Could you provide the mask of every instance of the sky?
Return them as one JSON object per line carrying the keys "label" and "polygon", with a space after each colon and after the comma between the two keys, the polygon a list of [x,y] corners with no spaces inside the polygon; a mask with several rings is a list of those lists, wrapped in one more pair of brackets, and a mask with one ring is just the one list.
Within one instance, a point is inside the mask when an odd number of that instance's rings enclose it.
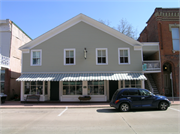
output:
{"label": "sky", "polygon": [[137,36],[139,37],[139,35],[145,27],[148,20],[154,12],[155,8],[159,7],[166,8],[176,8],[180,7],[180,0],[0,0],[0,20],[9,19],[17,25],[29,36],[34,39],[50,30],[72,18],[81,13],[82,13],[98,21],[100,20],[109,21],[110,23],[109,27],[115,27],[119,24],[121,19],[125,19],[137,32]]}

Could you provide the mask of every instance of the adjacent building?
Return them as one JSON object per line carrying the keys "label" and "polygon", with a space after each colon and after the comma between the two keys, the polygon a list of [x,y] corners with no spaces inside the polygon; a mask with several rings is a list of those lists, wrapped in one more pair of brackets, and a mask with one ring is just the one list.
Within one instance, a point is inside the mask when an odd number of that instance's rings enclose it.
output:
{"label": "adjacent building", "polygon": [[1,85],[1,92],[3,92],[8,95],[8,99],[10,99],[14,97],[14,94],[16,94],[20,96],[20,83],[15,80],[21,75],[21,59],[22,53],[19,49],[19,47],[32,40],[29,36],[20,29],[15,23],[8,19],[6,20],[0,20],[0,59],[1,79],[0,78]]}
{"label": "adjacent building", "polygon": [[161,68],[161,72],[148,74],[151,78],[150,86],[149,88],[157,87],[159,93],[165,95],[169,97],[173,96],[178,97],[179,95],[179,26],[180,28],[179,20],[179,16],[180,8],[156,8],[154,12],[147,22],[147,25],[141,33],[139,38],[138,41],[143,42],[159,42],[158,46],[160,51],[152,53],[146,56],[145,59],[150,59],[150,60],[154,59],[158,59],[160,54],[160,60],[159,58]]}
{"label": "adjacent building", "polygon": [[[91,18],[83,14],[80,14],[60,25],[19,48],[22,52],[22,75],[16,80],[21,82],[21,101],[23,101],[26,96],[30,94],[35,94],[40,95],[40,101],[56,100],[61,101],[79,101],[77,97],[84,96],[91,96],[91,101],[109,101],[116,90],[120,88],[126,88],[131,87],[144,88],[146,79],[143,68],[145,67],[147,72],[161,72],[160,57],[157,60],[157,64],[153,64],[146,59],[146,61],[143,60],[143,57],[155,52],[155,53],[159,53],[159,42],[150,42],[152,43],[144,42],[142,43],[126,36],[123,34]],[[154,66],[142,66],[146,63]]]}

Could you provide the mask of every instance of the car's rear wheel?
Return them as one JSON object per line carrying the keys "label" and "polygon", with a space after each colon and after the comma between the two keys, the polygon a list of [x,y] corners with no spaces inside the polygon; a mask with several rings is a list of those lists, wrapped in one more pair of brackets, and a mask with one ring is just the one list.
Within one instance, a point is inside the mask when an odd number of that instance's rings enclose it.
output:
{"label": "car's rear wheel", "polygon": [[168,106],[168,103],[165,101],[163,101],[159,103],[159,109],[162,110],[167,110]]}
{"label": "car's rear wheel", "polygon": [[129,111],[130,107],[129,108],[129,104],[125,103],[122,103],[119,108],[120,111],[125,112]]}

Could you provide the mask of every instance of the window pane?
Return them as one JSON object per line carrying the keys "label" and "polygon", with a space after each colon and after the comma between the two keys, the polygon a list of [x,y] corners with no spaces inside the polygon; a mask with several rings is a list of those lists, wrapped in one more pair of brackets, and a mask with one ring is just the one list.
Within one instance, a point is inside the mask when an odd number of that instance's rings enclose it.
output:
{"label": "window pane", "polygon": [[123,57],[123,50],[120,50],[120,57]]}
{"label": "window pane", "polygon": [[102,56],[105,57],[106,55],[106,50],[102,50]]}
{"label": "window pane", "polygon": [[70,81],[70,83],[69,81],[70,85],[76,85],[75,81]]}
{"label": "window pane", "polygon": [[122,57],[120,57],[120,63],[124,63],[124,58]]}
{"label": "window pane", "polygon": [[37,85],[43,85],[43,82],[41,81],[37,81]]}
{"label": "window pane", "polygon": [[77,95],[82,95],[82,86],[77,86],[76,96]]}
{"label": "window pane", "polygon": [[98,63],[103,63],[101,61],[101,57],[98,57]]}
{"label": "window pane", "polygon": [[36,86],[31,86],[31,94],[36,94]]}
{"label": "window pane", "polygon": [[179,28],[171,28],[172,32],[172,38],[175,39],[179,39]]}
{"label": "window pane", "polygon": [[75,86],[70,86],[70,95],[75,95]]}
{"label": "window pane", "polygon": [[93,81],[94,86],[95,85],[98,85],[98,81]]}
{"label": "window pane", "polygon": [[5,81],[5,70],[1,70],[1,81]]}
{"label": "window pane", "polygon": [[173,40],[173,50],[179,50],[179,40]]}
{"label": "window pane", "polygon": [[131,95],[135,96],[140,95],[138,90],[132,89],[134,90],[130,89],[129,90],[129,95]]}
{"label": "window pane", "polygon": [[128,81],[130,80],[125,80],[125,88],[129,87],[130,82]]}
{"label": "window pane", "polygon": [[39,64],[38,63],[37,59],[33,59],[33,65]]}
{"label": "window pane", "polygon": [[121,94],[124,95],[128,95],[128,90],[123,90],[125,91]]}
{"label": "window pane", "polygon": [[75,85],[82,85],[82,81],[78,81],[76,82],[77,84]]}
{"label": "window pane", "polygon": [[36,85],[36,81],[31,81],[31,85]]}
{"label": "window pane", "polygon": [[69,58],[69,51],[66,51],[66,58]]}
{"label": "window pane", "polygon": [[101,50],[98,50],[98,57],[101,57]]}
{"label": "window pane", "polygon": [[63,81],[63,85],[69,85],[69,81]]}
{"label": "window pane", "polygon": [[43,87],[44,86],[37,86],[37,94],[43,94],[43,89],[42,91]]}
{"label": "window pane", "polygon": [[92,81],[88,81],[88,85],[93,85],[93,82]]}
{"label": "window pane", "polygon": [[99,89],[99,95],[104,95],[104,86],[100,86]]}
{"label": "window pane", "polygon": [[94,95],[98,95],[98,86],[94,86]]}
{"label": "window pane", "polygon": [[106,63],[106,57],[103,57],[102,59],[102,63]]}
{"label": "window pane", "polygon": [[33,54],[33,58],[40,58],[40,52],[38,51],[34,51]]}
{"label": "window pane", "polygon": [[127,57],[128,55],[128,50],[124,50],[124,56]]}
{"label": "window pane", "polygon": [[94,87],[92,86],[88,86],[88,95],[93,95],[94,93]]}
{"label": "window pane", "polygon": [[74,56],[74,51],[70,51],[70,57],[73,58]]}
{"label": "window pane", "polygon": [[124,63],[128,63],[128,57],[124,57]]}
{"label": "window pane", "polygon": [[69,89],[68,91],[69,87],[70,86],[63,86],[63,95],[69,95]]}
{"label": "window pane", "polygon": [[104,81],[99,81],[99,85],[104,85]]}
{"label": "window pane", "polygon": [[73,64],[74,62],[74,58],[70,58],[70,63]]}
{"label": "window pane", "polygon": [[69,58],[66,58],[66,64],[69,64]]}
{"label": "window pane", "polygon": [[24,94],[30,94],[30,87],[26,86],[25,85]]}

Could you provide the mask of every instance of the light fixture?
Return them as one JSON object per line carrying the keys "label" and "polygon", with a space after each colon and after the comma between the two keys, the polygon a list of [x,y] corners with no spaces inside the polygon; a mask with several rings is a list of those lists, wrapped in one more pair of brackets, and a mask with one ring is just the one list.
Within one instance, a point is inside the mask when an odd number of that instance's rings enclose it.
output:
{"label": "light fixture", "polygon": [[87,51],[85,47],[84,49],[84,57],[86,60],[87,56]]}

